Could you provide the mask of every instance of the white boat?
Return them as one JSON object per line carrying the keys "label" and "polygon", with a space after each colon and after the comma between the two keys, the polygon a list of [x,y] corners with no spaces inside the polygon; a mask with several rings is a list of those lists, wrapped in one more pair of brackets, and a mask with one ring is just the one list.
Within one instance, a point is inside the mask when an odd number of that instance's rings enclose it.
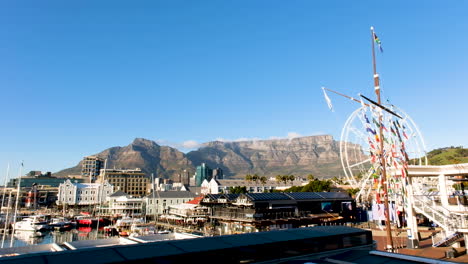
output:
{"label": "white boat", "polygon": [[49,226],[54,227],[62,227],[70,225],[72,225],[72,222],[69,220],[63,217],[59,217],[57,218],[52,218],[49,224]]}
{"label": "white boat", "polygon": [[20,240],[25,242],[30,245],[34,245],[39,243],[43,239],[44,235],[45,234],[38,231],[30,231],[18,230],[16,231],[15,232],[14,237]]}
{"label": "white boat", "polygon": [[146,221],[142,218],[138,218],[124,217],[118,220],[117,221],[115,225],[118,228],[125,227],[129,227],[133,224],[144,224],[145,222]]}
{"label": "white boat", "polygon": [[14,225],[14,229],[16,230],[31,231],[36,231],[45,230],[49,228],[49,227],[46,221],[40,216],[33,215],[25,218],[20,221],[15,223]]}

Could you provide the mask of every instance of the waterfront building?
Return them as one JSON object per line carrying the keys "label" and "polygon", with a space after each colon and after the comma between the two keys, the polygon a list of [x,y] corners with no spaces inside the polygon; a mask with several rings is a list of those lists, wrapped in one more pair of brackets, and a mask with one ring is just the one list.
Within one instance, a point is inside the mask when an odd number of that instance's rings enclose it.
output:
{"label": "waterfront building", "polygon": [[[39,171],[32,171],[26,175],[21,177],[20,187],[32,188],[35,183],[38,189],[42,189],[42,186],[57,187],[68,178],[61,178],[53,177],[50,172],[43,173]],[[13,178],[7,183],[7,187],[12,188],[17,188],[19,178]],[[83,179],[76,179],[77,182],[83,182]]]}
{"label": "waterfront building", "polygon": [[185,203],[174,205],[170,205],[165,215],[163,215],[159,218],[164,218],[170,221],[173,220],[180,223],[191,225],[202,225],[208,220],[209,214],[209,208],[200,204],[204,196],[202,195],[196,197],[192,200]]}
{"label": "waterfront building", "polygon": [[58,192],[58,197],[57,204],[64,205],[89,205],[100,204],[106,202],[106,198],[111,195],[114,191],[114,187],[106,181],[103,183],[74,183],[68,179],[64,183],[60,184]]}
{"label": "waterfront building", "polygon": [[109,196],[107,199],[109,203],[108,210],[110,215],[119,216],[141,216],[143,211],[143,198],[136,198],[121,191],[117,191]]}
{"label": "waterfront building", "polygon": [[83,158],[82,163],[82,167],[81,174],[83,178],[84,178],[88,177],[88,181],[89,183],[93,183],[96,179],[96,177],[100,174],[100,170],[104,167],[104,160],[96,156],[88,156]]}
{"label": "waterfront building", "polygon": [[[58,191],[58,187],[42,186],[38,186],[35,192],[32,191],[33,187],[24,187],[20,189],[18,204],[19,208],[24,207],[37,208],[54,204],[57,199]],[[4,189],[3,187],[0,191],[2,193],[5,191],[4,201],[2,201],[3,196],[0,196],[0,201],[3,205],[2,211],[8,210],[8,208],[11,209],[15,206],[16,197],[17,193],[17,188],[8,188]]]}
{"label": "waterfront building", "polygon": [[226,234],[253,232],[264,231],[288,228],[295,228],[315,224],[334,223],[342,223],[354,221],[356,209],[355,201],[345,193],[333,192],[305,192],[301,193],[261,193],[231,194],[207,194],[200,204],[209,208],[209,214],[210,222],[217,228],[216,233],[221,235]]}
{"label": "waterfront building", "polygon": [[196,169],[195,180],[195,185],[199,188],[204,180],[208,180],[208,181],[212,179],[213,172],[211,168],[210,168],[204,163],[202,163],[199,167],[198,165]]}
{"label": "waterfront building", "polygon": [[119,190],[124,192],[134,197],[142,197],[149,193],[151,189],[150,181],[146,174],[138,168],[132,170],[130,169],[101,169],[98,182],[102,182],[103,178],[113,185],[115,190]]}
{"label": "waterfront building", "polygon": [[289,188],[293,186],[302,186],[307,184],[308,182],[303,180],[299,178],[294,181],[290,182],[279,182],[275,180],[268,180],[264,183],[252,181],[243,180],[239,179],[234,179],[218,180],[213,178],[210,180],[203,180],[201,187],[201,193],[206,194],[210,194],[229,193],[231,187],[235,187],[239,186],[241,187],[245,186],[249,193],[257,193],[270,192],[276,190],[284,190]]}
{"label": "waterfront building", "polygon": [[145,210],[147,217],[152,217],[155,215],[159,215],[167,213],[167,207],[180,204],[185,203],[191,200],[197,196],[193,193],[188,191],[166,191],[164,192],[157,192],[150,194],[145,197]]}

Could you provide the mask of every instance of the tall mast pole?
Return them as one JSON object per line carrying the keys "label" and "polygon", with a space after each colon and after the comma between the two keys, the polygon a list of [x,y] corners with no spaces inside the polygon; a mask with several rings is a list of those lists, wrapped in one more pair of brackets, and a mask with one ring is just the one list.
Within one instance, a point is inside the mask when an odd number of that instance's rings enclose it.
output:
{"label": "tall mast pole", "polygon": [[[100,185],[101,186],[98,185],[98,196],[99,208],[97,214],[97,226],[96,239],[99,232],[100,214],[101,214],[102,200],[104,193],[104,185],[106,172],[107,166],[107,159],[106,157],[104,164],[104,168],[102,177]],[[100,188],[100,190],[99,191],[99,186]],[[99,183],[99,180],[98,181]]]}
{"label": "tall mast pole", "polygon": [[[383,116],[379,114],[379,122],[380,126],[379,130],[380,142],[380,159],[382,170],[381,185],[383,186],[384,200],[385,214],[386,226],[387,246],[387,250],[393,251],[393,241],[391,231],[391,226],[390,222],[388,192],[386,166],[386,161],[384,155],[384,143],[382,122]],[[378,103],[381,104],[380,87],[379,76],[377,73],[376,67],[375,46],[375,36],[374,29],[375,28],[371,27],[372,56],[373,62],[374,86],[375,91]]]}
{"label": "tall mast pole", "polygon": [[19,203],[20,195],[21,179],[23,166],[23,162],[21,162],[21,166],[20,167],[18,181],[16,197],[15,206],[15,210],[14,214],[13,221],[12,235],[10,243],[10,247],[13,247],[14,239],[15,227],[16,223],[16,219],[18,212]]}
{"label": "tall mast pole", "polygon": [[5,179],[4,187],[3,190],[3,194],[1,207],[0,211],[3,210],[6,194],[6,190],[9,176],[10,165],[8,162],[7,169],[7,173]]}

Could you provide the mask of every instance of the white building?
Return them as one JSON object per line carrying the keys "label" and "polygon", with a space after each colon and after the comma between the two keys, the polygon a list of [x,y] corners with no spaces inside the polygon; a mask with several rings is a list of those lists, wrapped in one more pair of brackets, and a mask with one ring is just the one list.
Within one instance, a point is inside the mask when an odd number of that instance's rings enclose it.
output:
{"label": "white building", "polygon": [[110,214],[114,215],[123,216],[140,216],[143,211],[143,198],[136,198],[121,191],[117,191],[111,195],[106,199],[109,201],[109,205],[108,209]]}
{"label": "white building", "polygon": [[249,181],[236,179],[231,179],[221,180],[211,179],[210,181],[204,180],[201,186],[201,194],[210,194],[229,193],[229,188],[238,186],[243,187],[244,185],[249,193],[260,193],[267,192],[273,190],[284,190],[289,188],[293,186],[302,186],[307,184],[308,182],[301,179],[298,179],[292,182],[285,183],[274,180],[267,180],[264,184],[260,182]]}
{"label": "white building", "polygon": [[105,202],[107,197],[113,193],[113,186],[106,181],[103,184],[99,183],[72,183],[70,178],[63,183],[60,184],[58,190],[58,197],[57,204],[78,205],[86,205],[99,204]]}
{"label": "white building", "polygon": [[157,192],[149,195],[145,197],[146,211],[147,217],[151,217],[155,215],[158,215],[166,213],[169,206],[174,205],[185,203],[191,200],[197,196],[193,193],[188,191],[167,191],[165,192]]}

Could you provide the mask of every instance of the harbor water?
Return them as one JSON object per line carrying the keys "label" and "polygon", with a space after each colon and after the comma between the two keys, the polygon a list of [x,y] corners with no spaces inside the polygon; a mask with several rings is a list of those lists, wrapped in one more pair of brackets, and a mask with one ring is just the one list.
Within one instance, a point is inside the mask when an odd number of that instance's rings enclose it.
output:
{"label": "harbor water", "polygon": [[10,234],[6,235],[4,241],[2,235],[0,244],[1,248],[20,247],[26,246],[46,244],[56,243],[60,245],[65,242],[69,242],[83,240],[92,240],[110,238],[103,233],[103,229],[100,228],[99,233],[97,229],[89,227],[79,227],[79,228],[61,232],[55,231],[33,232],[35,231],[24,231],[16,230],[14,236]]}

